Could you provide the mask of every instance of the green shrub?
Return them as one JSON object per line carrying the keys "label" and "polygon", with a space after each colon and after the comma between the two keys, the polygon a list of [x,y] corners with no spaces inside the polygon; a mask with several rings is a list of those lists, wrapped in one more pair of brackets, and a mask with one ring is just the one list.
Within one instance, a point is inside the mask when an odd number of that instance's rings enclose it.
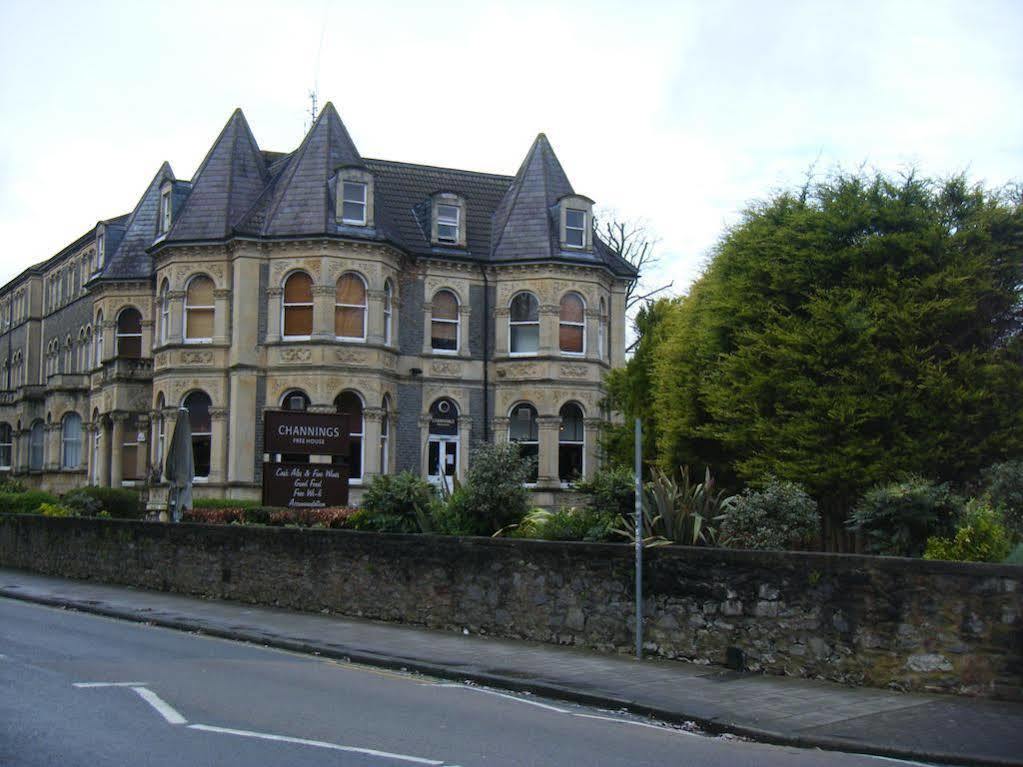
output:
{"label": "green shrub", "polygon": [[770,478],[761,489],[748,488],[732,499],[721,520],[719,538],[721,545],[733,548],[782,550],[806,548],[819,533],[819,518],[816,502],[796,483]]}
{"label": "green shrub", "polygon": [[531,478],[532,460],[520,458],[517,446],[513,443],[489,444],[484,443],[478,446],[473,452],[465,482],[452,496],[448,504],[455,507],[448,512],[451,518],[473,528],[477,534],[489,535],[509,525],[518,523],[529,510],[529,490],[523,485]]}
{"label": "green shrub", "polygon": [[72,510],[65,506],[60,504],[48,503],[42,503],[38,508],[38,513],[45,517],[68,517],[75,516]]}
{"label": "green shrub", "polygon": [[0,493],[0,512],[19,514],[36,514],[41,504],[59,504],[59,500],[56,496],[43,491],[31,490],[26,492],[8,493]]}
{"label": "green shrub", "polygon": [[850,529],[863,536],[868,553],[896,556],[922,556],[927,539],[933,536],[949,536],[954,533],[956,523],[962,515],[963,501],[950,490],[947,483],[937,484],[918,476],[909,476],[904,479],[871,489],[856,506],[847,524]]}
{"label": "green shrub", "polygon": [[599,513],[620,516],[628,516],[635,513],[635,478],[632,470],[622,465],[598,470],[591,480],[584,480],[576,482],[573,487],[576,491],[586,496],[588,504]]}
{"label": "green shrub", "polygon": [[560,541],[605,541],[611,538],[620,517],[589,507],[560,508],[554,512],[539,508],[531,510],[514,529],[509,531],[513,537]]}
{"label": "green shrub", "polygon": [[446,503],[437,504],[431,511],[431,525],[434,533],[442,535],[471,536],[489,534],[480,518],[474,515],[470,508],[470,499],[464,486],[454,490]]}
{"label": "green shrub", "polygon": [[202,508],[217,509],[221,508],[228,509],[246,509],[257,508],[261,506],[261,502],[254,500],[228,499],[221,498],[197,498],[193,500],[193,508],[198,509]]}
{"label": "green shrub", "polygon": [[81,516],[96,516],[104,511],[101,501],[92,495],[78,490],[74,490],[64,495],[61,500],[62,504],[73,510],[76,515]]}
{"label": "green shrub", "polygon": [[1023,460],[1014,460],[993,465],[982,472],[982,489],[990,504],[999,511],[1009,531],[1018,539],[1023,539]]}
{"label": "green shrub", "polygon": [[23,493],[27,491],[27,487],[22,482],[9,477],[0,481],[0,494],[15,493]]}
{"label": "green shrub", "polygon": [[202,508],[186,510],[183,514],[183,521],[193,523],[226,525],[235,524],[248,524],[277,526],[281,527],[288,526],[339,529],[349,527],[352,519],[359,511],[352,507],[313,509],[296,509],[261,507],[249,508]]}
{"label": "green shrub", "polygon": [[[67,495],[75,497],[70,500],[65,496],[65,502],[84,505],[88,503],[79,497],[84,496],[100,503],[99,511],[106,511],[112,518],[131,519],[141,519],[145,514],[145,507],[136,491],[130,489],[92,486],[86,486],[73,491]],[[98,513],[96,510],[88,513]]]}
{"label": "green shrub", "polygon": [[[652,469],[651,478],[644,486],[644,515],[649,517],[653,534],[668,543],[687,545],[712,544],[716,534],[714,524],[733,502],[731,497],[718,490],[708,466],[703,482],[692,482],[688,466],[682,466],[678,480],[657,468]],[[634,512],[622,521],[634,520]],[[631,533],[630,538],[634,538],[634,529],[628,528]]]}
{"label": "green shrub", "polygon": [[985,500],[971,499],[967,506],[963,519],[953,538],[939,537],[932,537],[927,540],[924,558],[955,561],[1001,562],[1009,556],[1011,548],[1008,534],[1001,522],[998,514]]}
{"label": "green shrub", "polygon": [[366,514],[358,517],[359,529],[373,529],[383,532],[411,533],[418,532],[430,532],[432,527],[431,516],[432,507],[437,503],[437,495],[433,486],[425,479],[407,470],[395,475],[378,475],[371,480],[362,496],[361,505]]}

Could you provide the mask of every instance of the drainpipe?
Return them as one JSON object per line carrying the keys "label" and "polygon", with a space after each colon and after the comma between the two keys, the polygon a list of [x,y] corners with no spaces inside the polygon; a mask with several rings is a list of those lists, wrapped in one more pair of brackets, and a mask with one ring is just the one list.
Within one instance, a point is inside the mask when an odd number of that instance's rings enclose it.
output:
{"label": "drainpipe", "polygon": [[490,443],[489,428],[489,333],[490,325],[489,302],[489,285],[485,264],[480,263],[480,269],[484,287],[483,306],[483,442]]}

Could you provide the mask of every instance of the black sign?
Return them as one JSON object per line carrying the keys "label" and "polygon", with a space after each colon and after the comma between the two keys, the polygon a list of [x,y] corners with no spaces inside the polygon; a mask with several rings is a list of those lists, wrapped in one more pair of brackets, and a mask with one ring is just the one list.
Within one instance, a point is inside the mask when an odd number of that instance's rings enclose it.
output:
{"label": "black sign", "polygon": [[267,411],[265,415],[264,434],[264,452],[274,454],[325,455],[349,455],[349,418],[342,414],[283,411]]}
{"label": "black sign", "polygon": [[321,508],[346,506],[348,501],[348,469],[346,465],[302,463],[274,463],[268,462],[263,464],[263,504],[269,506],[296,508]]}

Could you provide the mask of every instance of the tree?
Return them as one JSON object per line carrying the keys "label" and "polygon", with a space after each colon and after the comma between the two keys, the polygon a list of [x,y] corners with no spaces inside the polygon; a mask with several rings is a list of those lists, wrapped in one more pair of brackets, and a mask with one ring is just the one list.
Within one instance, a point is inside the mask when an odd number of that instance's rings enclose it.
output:
{"label": "tree", "polygon": [[728,469],[743,483],[756,484],[768,475],[804,484],[819,502],[830,546],[844,547],[842,525],[852,505],[872,485],[911,471],[939,480],[962,481],[994,461],[1023,454],[1023,337],[1023,212],[1018,197],[970,186],[961,176],[940,184],[922,179],[840,174],[794,193],[784,192],[747,210],[740,223],[724,235],[706,272],[660,323],[650,355],[655,361],[650,381],[659,460],[667,469],[681,463],[708,464]]}

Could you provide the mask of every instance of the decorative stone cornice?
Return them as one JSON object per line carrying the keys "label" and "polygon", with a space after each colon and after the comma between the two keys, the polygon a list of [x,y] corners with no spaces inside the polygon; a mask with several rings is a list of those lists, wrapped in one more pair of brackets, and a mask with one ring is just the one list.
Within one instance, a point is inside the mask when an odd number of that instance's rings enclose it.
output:
{"label": "decorative stone cornice", "polygon": [[273,286],[275,287],[268,287],[266,290],[266,295],[270,298],[276,298],[282,296],[283,292],[283,287]]}
{"label": "decorative stone cornice", "polygon": [[219,289],[214,289],[213,294],[215,299],[230,299],[232,295],[232,290],[229,288],[217,288]]}
{"label": "decorative stone cornice", "polygon": [[336,287],[331,285],[312,285],[312,296],[334,296],[336,293]]}
{"label": "decorative stone cornice", "polygon": [[227,408],[211,407],[209,411],[211,419],[215,421],[221,421],[226,419],[229,412]]}

